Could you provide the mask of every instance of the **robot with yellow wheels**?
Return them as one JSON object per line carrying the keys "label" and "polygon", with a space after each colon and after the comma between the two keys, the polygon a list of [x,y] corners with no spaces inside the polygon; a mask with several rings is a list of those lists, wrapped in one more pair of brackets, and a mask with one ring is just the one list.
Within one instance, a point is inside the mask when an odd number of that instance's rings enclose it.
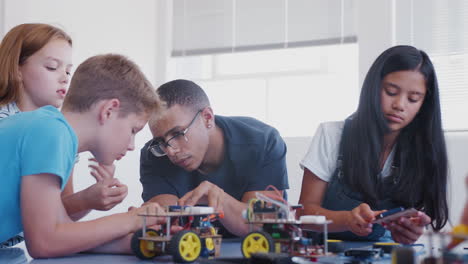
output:
{"label": "robot with yellow wheels", "polygon": [[[192,262],[197,260],[200,256],[207,257],[219,255],[221,240],[221,235],[217,234],[217,230],[211,225],[211,221],[224,217],[222,213],[215,213],[211,207],[195,207],[169,206],[167,212],[155,215],[140,215],[143,219],[143,228],[134,234],[131,240],[131,248],[135,255],[141,259],[150,259],[162,255],[172,255],[175,262]],[[162,230],[157,230],[146,228],[146,217],[166,217],[166,224]],[[177,224],[184,229],[172,235],[170,232],[172,224]]]}
{"label": "robot with yellow wheels", "polygon": [[[245,216],[250,227],[251,231],[243,240],[241,246],[241,251],[244,257],[251,258],[253,253],[286,253],[292,256],[299,256],[309,258],[315,258],[319,256],[327,254],[327,224],[332,223],[323,216],[303,216],[298,220],[295,219],[294,210],[303,206],[291,206],[279,196],[271,197],[264,195],[260,193],[256,193],[257,199],[253,199],[249,201]],[[317,247],[316,242],[302,234],[302,224],[322,226],[325,243],[323,247]],[[261,231],[253,230],[261,225]]]}

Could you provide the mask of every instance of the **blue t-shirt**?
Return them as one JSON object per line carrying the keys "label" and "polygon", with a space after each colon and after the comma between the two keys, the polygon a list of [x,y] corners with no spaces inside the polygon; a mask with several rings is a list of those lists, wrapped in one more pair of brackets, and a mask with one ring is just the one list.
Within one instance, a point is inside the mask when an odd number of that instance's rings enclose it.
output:
{"label": "blue t-shirt", "polygon": [[21,177],[31,175],[46,173],[58,176],[61,180],[61,189],[63,190],[73,167],[78,147],[78,138],[59,110],[52,106],[46,106],[33,111],[20,113],[0,120],[0,163],[2,184],[0,186],[0,210],[1,214],[0,225],[0,241],[4,241],[17,234],[23,230],[20,206]]}

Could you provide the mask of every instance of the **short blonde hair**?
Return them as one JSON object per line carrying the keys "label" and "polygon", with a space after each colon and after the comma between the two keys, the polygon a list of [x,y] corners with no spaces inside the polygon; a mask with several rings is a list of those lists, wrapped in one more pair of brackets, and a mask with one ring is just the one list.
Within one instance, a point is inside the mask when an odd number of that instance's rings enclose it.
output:
{"label": "short blonde hair", "polygon": [[158,109],[160,105],[159,100],[154,88],[136,64],[124,56],[116,54],[106,54],[91,57],[79,65],[72,77],[69,90],[64,100],[63,107],[64,111],[81,112],[88,111],[94,104],[102,100],[111,99],[117,99],[121,102],[119,115],[124,117],[131,113],[150,113]]}
{"label": "short blonde hair", "polygon": [[0,106],[5,105],[18,100],[20,97],[20,88],[22,85],[19,73],[19,68],[28,58],[41,49],[49,42],[53,39],[62,39],[68,42],[72,47],[72,40],[70,36],[62,30],[56,27],[46,24],[35,23],[37,24],[21,24],[11,29],[2,40],[0,44]]}

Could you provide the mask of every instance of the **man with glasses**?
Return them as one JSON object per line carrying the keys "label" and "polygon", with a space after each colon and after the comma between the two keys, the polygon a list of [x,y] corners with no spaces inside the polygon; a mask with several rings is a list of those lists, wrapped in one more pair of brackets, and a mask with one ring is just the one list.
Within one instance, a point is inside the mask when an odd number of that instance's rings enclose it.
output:
{"label": "man with glasses", "polygon": [[256,197],[255,192],[279,196],[272,191],[265,191],[269,184],[280,190],[279,195],[283,195],[283,191],[289,188],[288,184],[285,157],[287,147],[276,129],[252,118],[246,117],[229,117],[214,115],[207,96],[197,84],[187,80],[175,80],[162,85],[157,91],[161,99],[166,105],[166,110],[158,113],[150,119],[149,124],[153,137],[141,150],[140,171],[140,180],[143,186],[142,198],[146,202],[151,201],[166,205],[191,205],[206,204],[224,212],[225,217],[220,222],[231,234],[239,236],[245,235],[249,231],[242,214],[249,200]]}

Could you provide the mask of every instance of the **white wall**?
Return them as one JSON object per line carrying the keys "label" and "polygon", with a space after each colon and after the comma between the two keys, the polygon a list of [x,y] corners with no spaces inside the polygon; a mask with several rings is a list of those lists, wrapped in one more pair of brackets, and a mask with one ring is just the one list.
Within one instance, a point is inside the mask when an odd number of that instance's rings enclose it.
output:
{"label": "white wall", "polygon": [[386,49],[394,45],[393,22],[393,0],[389,1],[361,0],[357,2],[358,4],[358,32],[359,54],[359,87],[361,87],[366,74],[374,60]]}
{"label": "white wall", "polygon": [[[38,22],[51,23],[63,27],[72,37],[74,41],[74,53],[73,58],[75,67],[87,57],[101,53],[116,52],[127,55],[139,65],[148,77],[156,86],[166,81],[171,39],[170,27],[171,23],[172,5],[170,0],[142,0],[138,1],[126,0],[106,0],[94,1],[90,0],[70,1],[48,0],[0,0],[0,36],[17,24],[29,22]],[[357,2],[359,11],[358,23],[359,59],[359,83],[361,83],[370,65],[383,50],[395,44],[394,24],[395,20],[394,10],[395,0],[387,1],[361,0]],[[112,212],[125,211],[129,205],[138,205],[141,201],[141,186],[139,182],[139,150],[151,136],[146,127],[136,138],[136,150],[117,163],[116,177],[129,186],[129,194],[124,203],[116,207]],[[77,190],[87,187],[94,182],[87,168],[87,154],[83,154],[75,169],[75,185]],[[455,183],[463,183],[464,167],[452,172],[451,185],[455,188],[451,191],[452,205],[457,200],[461,204],[459,197],[464,197],[465,190]],[[300,185],[302,175],[295,167],[292,187]],[[458,221],[459,205],[450,209],[454,216],[453,221]],[[458,152],[450,152],[451,159],[462,159]],[[299,190],[293,190],[292,200],[296,203]],[[108,212],[94,212],[87,217],[93,218]],[[290,153],[291,157],[298,159],[305,153]]]}
{"label": "white wall", "polygon": [[[50,23],[60,27],[70,34],[73,40],[73,58],[74,68],[88,57],[103,53],[118,53],[126,55],[137,63],[152,83],[161,82],[160,78],[165,75],[159,72],[161,63],[158,58],[161,54],[159,46],[161,42],[156,33],[160,25],[157,15],[162,1],[144,0],[137,1],[127,0],[102,0],[98,1],[88,0],[73,1],[45,0],[38,1],[32,0],[4,0],[4,15],[0,21],[0,32],[6,32],[18,24],[32,22]],[[123,203],[115,207],[113,212],[126,211],[129,205],[141,205],[141,185],[139,181],[139,151],[146,141],[150,139],[151,135],[147,127],[136,137],[136,150],[127,154],[123,160],[116,162],[116,172],[115,176],[129,187],[129,194]],[[75,168],[75,189],[80,190],[94,183],[94,179],[89,173],[87,159],[90,153],[81,154],[80,162]],[[108,214],[108,212],[93,212],[86,218],[93,218],[99,215]],[[2,6],[0,2],[0,13]]]}
{"label": "white wall", "polygon": [[4,17],[5,19],[4,10],[4,0],[0,0],[0,36],[3,36],[4,34]]}

